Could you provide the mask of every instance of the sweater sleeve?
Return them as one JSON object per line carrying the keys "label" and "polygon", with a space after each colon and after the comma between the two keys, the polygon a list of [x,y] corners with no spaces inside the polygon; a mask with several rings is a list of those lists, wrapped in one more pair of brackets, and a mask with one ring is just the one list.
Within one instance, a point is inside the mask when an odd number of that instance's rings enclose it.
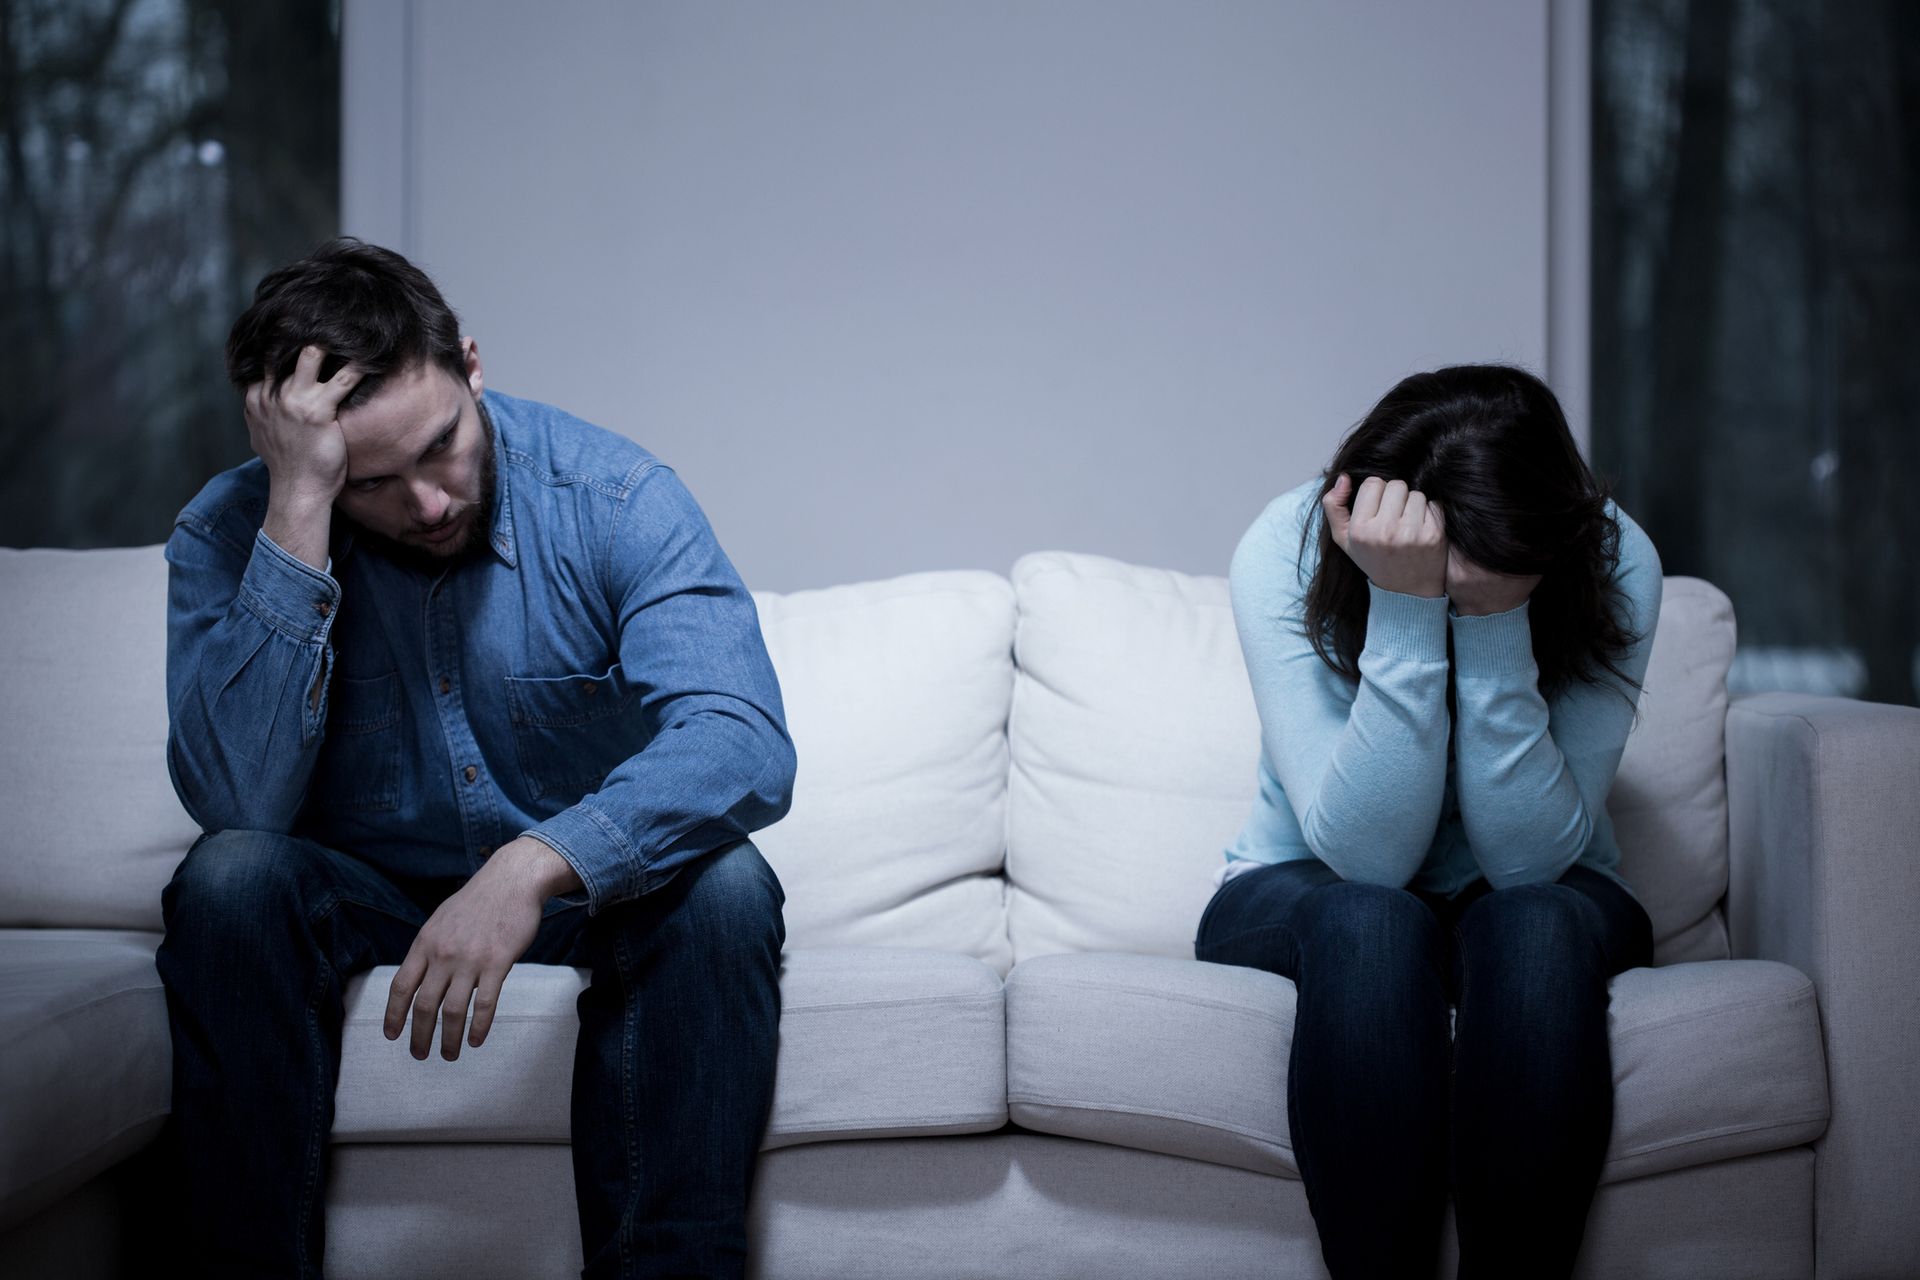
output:
{"label": "sweater sleeve", "polygon": [[1229,580],[1235,620],[1256,703],[1267,761],[1287,798],[1311,852],[1345,879],[1401,887],[1413,879],[1431,848],[1444,798],[1448,750],[1446,598],[1405,595],[1369,584],[1370,606],[1357,686],[1328,667],[1314,650],[1304,630],[1304,597],[1314,566],[1300,563],[1300,523],[1283,513],[1299,511],[1297,503],[1278,501],[1252,526],[1234,554]]}
{"label": "sweater sleeve", "polygon": [[[1586,851],[1617,770],[1637,709],[1634,691],[1606,672],[1595,685],[1578,681],[1549,704],[1537,690],[1538,669],[1533,655],[1528,603],[1502,614],[1451,618],[1457,699],[1456,784],[1462,824],[1477,864],[1494,889],[1555,880]],[[1637,683],[1645,679],[1662,596],[1662,566],[1649,538],[1623,514],[1617,513],[1621,528],[1621,553],[1615,581],[1628,606],[1627,627],[1637,639],[1618,666]]]}

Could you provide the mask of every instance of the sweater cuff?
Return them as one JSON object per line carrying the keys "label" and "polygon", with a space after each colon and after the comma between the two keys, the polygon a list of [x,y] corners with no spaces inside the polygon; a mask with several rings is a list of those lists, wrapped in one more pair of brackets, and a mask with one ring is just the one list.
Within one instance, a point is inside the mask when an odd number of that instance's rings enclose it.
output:
{"label": "sweater cuff", "polygon": [[1497,676],[1520,675],[1536,669],[1532,646],[1528,603],[1524,601],[1514,609],[1496,614],[1472,616],[1451,615],[1455,670],[1458,676]]}
{"label": "sweater cuff", "polygon": [[1369,581],[1370,600],[1365,647],[1368,651],[1403,660],[1444,663],[1447,659],[1447,596],[1423,597],[1383,589]]}

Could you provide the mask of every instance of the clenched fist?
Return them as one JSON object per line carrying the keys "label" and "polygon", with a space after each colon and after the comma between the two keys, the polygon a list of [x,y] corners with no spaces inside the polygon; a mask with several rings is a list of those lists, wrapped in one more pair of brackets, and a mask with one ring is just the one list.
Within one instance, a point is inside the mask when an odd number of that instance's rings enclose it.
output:
{"label": "clenched fist", "polygon": [[1380,589],[1417,596],[1440,597],[1446,592],[1449,552],[1442,511],[1403,481],[1368,477],[1354,494],[1350,477],[1343,473],[1322,500],[1333,540]]}

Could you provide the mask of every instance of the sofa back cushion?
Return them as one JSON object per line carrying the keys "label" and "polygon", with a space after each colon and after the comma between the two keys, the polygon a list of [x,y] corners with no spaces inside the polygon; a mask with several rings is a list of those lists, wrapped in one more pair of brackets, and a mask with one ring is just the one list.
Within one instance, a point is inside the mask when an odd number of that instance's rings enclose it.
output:
{"label": "sofa back cushion", "polygon": [[161,889],[199,831],[173,793],[164,757],[168,723],[164,681],[167,569],[159,546],[89,551],[0,549],[0,725],[0,927],[27,926],[159,929]]}
{"label": "sofa back cushion", "polygon": [[[1016,959],[1064,951],[1111,950],[1191,957],[1194,927],[1212,890],[1209,877],[1252,807],[1260,734],[1224,578],[1193,576],[1086,555],[1048,552],[1024,557],[1012,571],[1018,605],[1008,821],[1009,929]],[[1653,918],[1658,962],[1726,956],[1727,944],[1717,907],[1726,883],[1726,806],[1722,763],[1726,673],[1734,644],[1731,607],[1719,591],[1694,579],[1669,579],[1639,723],[1630,738],[1609,807],[1623,851],[1622,869]]]}
{"label": "sofa back cushion", "polygon": [[799,763],[792,810],[754,839],[784,883],[788,947],[903,946],[963,952],[1006,971],[1012,961],[1005,928],[1003,861],[1007,766],[1006,715],[1012,688],[1013,592],[997,573],[925,572],[888,580],[780,595],[756,594],[762,627],[779,680]]}

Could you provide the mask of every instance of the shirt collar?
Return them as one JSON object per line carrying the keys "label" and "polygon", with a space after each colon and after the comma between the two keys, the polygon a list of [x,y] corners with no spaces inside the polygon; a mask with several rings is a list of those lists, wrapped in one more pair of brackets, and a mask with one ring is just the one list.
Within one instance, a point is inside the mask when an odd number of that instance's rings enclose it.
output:
{"label": "shirt collar", "polygon": [[[500,417],[484,407],[490,396],[483,392],[482,399],[483,409],[492,425],[496,493],[493,524],[489,537],[489,547],[506,566],[517,569],[517,546],[514,529],[505,443]],[[342,563],[353,548],[356,539],[354,527],[346,519],[333,520],[331,555],[334,561]]]}
{"label": "shirt collar", "polygon": [[490,394],[482,392],[481,406],[492,426],[495,473],[495,504],[493,525],[489,538],[489,546],[502,562],[511,568],[517,568],[517,553],[506,451],[503,416],[492,411],[498,405]]}

